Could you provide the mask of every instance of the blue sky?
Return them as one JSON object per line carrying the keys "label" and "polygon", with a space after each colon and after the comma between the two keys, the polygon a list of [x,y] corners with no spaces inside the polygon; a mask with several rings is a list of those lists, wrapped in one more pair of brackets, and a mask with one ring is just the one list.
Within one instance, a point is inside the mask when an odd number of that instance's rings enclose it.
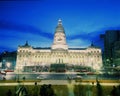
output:
{"label": "blue sky", "polygon": [[8,51],[13,51],[17,49],[18,45],[23,45],[28,40],[29,44],[35,47],[49,47],[52,45],[55,28],[57,25],[58,19],[61,18],[65,31],[67,38],[67,43],[69,47],[86,47],[90,45],[91,41],[92,41],[98,46],[103,46],[102,41],[99,37],[100,34],[105,33],[105,30],[112,29],[120,29],[120,10],[119,3],[120,5],[120,0],[32,0],[24,0],[21,1],[19,0],[6,1],[4,0],[5,1],[0,1],[0,52],[7,50]]}

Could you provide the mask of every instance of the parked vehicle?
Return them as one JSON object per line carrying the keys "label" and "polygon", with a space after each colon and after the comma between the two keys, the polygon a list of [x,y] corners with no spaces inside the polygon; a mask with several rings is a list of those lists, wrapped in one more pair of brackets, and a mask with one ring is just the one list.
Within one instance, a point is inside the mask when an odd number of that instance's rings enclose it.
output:
{"label": "parked vehicle", "polygon": [[38,78],[36,79],[42,80],[46,79],[46,77],[42,75],[40,75],[36,77]]}

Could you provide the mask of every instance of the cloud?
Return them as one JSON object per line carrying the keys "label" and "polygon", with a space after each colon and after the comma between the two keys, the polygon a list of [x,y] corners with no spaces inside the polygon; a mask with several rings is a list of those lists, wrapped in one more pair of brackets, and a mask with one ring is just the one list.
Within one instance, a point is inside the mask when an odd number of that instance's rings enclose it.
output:
{"label": "cloud", "polygon": [[70,48],[71,47],[77,48],[82,47],[83,48],[84,47],[88,47],[90,44],[91,43],[87,40],[77,39],[73,39],[75,40],[71,40],[67,41],[67,42]]}
{"label": "cloud", "polygon": [[[99,38],[100,34],[105,34],[106,30],[120,30],[120,26],[116,26],[114,27],[105,27],[92,32],[86,33],[88,32],[75,32],[77,33],[67,37],[68,40],[72,40],[79,39],[86,40],[95,41],[101,39]],[[77,34],[78,33],[80,34]]]}
{"label": "cloud", "polygon": [[79,39],[83,41],[85,40],[90,41],[97,41],[95,40],[99,39],[99,33],[91,32],[90,33],[80,32],[81,33],[77,32],[80,34],[76,34],[68,37],[68,40],[72,40]]}
{"label": "cloud", "polygon": [[89,43],[93,42],[94,45],[97,46],[101,47],[103,50],[104,46],[104,40],[100,38],[100,34],[105,34],[106,30],[120,30],[120,26],[117,26],[113,27],[105,27],[92,32],[87,33],[85,32],[76,32],[80,34],[74,34],[70,36],[67,37],[68,43],[70,43],[71,47],[73,44],[75,46],[76,45],[84,47],[85,45],[85,47],[89,45],[91,44]]}
{"label": "cloud", "polygon": [[43,31],[33,26],[29,25],[21,24],[9,21],[1,20],[0,21],[0,29],[7,30],[17,31],[22,33],[26,33],[24,32],[34,34],[44,37],[48,39],[52,39],[53,38],[53,34],[47,32],[43,32]]}

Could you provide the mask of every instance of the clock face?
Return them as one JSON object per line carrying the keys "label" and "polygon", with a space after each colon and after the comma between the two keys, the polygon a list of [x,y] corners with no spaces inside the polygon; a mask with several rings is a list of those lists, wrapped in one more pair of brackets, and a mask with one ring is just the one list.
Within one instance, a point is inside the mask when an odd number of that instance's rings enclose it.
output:
{"label": "clock face", "polygon": [[62,41],[62,38],[58,38],[58,41]]}

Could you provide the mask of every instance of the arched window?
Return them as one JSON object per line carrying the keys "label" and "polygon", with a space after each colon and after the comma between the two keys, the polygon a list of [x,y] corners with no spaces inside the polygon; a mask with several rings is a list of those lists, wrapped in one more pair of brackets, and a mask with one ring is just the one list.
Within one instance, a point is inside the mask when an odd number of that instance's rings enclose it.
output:
{"label": "arched window", "polygon": [[96,52],[99,53],[99,51]]}

